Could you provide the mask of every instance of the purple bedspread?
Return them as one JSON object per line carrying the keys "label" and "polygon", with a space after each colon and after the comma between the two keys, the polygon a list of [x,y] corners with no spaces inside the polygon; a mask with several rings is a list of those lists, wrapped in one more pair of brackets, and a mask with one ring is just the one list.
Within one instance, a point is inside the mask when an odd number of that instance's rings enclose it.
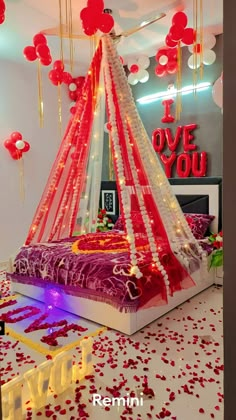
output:
{"label": "purple bedspread", "polygon": [[[130,267],[129,256],[128,252],[116,253],[106,253],[74,254],[71,249],[72,244],[77,238],[71,238],[65,240],[54,242],[29,246],[25,246],[21,248],[14,262],[14,271],[11,275],[12,279],[17,282],[36,285],[44,288],[50,286],[50,284],[59,285],[61,289],[65,289],[66,293],[108,303],[123,311],[136,311],[142,301],[142,306],[148,301],[150,301],[150,287],[152,287],[152,297],[155,296],[155,302],[152,304],[162,304],[166,303],[166,296],[163,296],[163,289],[162,282],[155,276],[154,283],[151,275],[146,279],[147,283],[142,290],[137,285],[136,278],[129,275]],[[142,264],[145,260],[145,253],[139,253],[139,263]]]}

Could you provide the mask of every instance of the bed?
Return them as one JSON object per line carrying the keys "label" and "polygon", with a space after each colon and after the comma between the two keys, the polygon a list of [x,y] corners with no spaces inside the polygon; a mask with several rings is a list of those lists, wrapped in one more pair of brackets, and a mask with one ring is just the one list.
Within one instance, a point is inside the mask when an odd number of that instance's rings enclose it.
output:
{"label": "bed", "polygon": [[[195,285],[184,290],[178,291],[178,284],[172,297],[168,297],[168,303],[165,302],[165,298],[156,281],[155,297],[151,298],[150,292],[147,287],[144,293],[139,295],[140,290],[126,276],[126,282],[122,281],[122,270],[126,270],[127,260],[127,255],[122,248],[122,233],[118,233],[117,240],[121,249],[113,255],[112,259],[105,253],[86,253],[86,257],[80,253],[75,263],[71,256],[71,246],[75,238],[38,246],[22,248],[16,258],[14,271],[9,274],[12,284],[12,291],[25,295],[37,300],[51,303],[60,308],[119,331],[126,334],[131,335],[146,325],[210,286],[214,283],[214,273],[211,269],[206,276],[199,281],[199,273],[195,272],[191,275]],[[209,214],[215,216],[210,228],[211,231],[216,233],[221,227],[221,178],[190,178],[186,179],[170,179],[170,184],[184,212],[191,213]],[[116,198],[116,182],[101,183],[101,200],[104,191],[113,192],[112,196]],[[117,202],[111,206],[114,219],[118,217],[118,207]],[[57,270],[51,272],[45,268],[51,264],[52,259]],[[41,260],[41,269],[32,263]],[[104,240],[104,247],[107,248],[108,241]],[[164,245],[162,255],[166,257]],[[44,268],[47,276],[42,275]],[[29,268],[27,261],[32,261]],[[79,279],[76,274],[80,270]],[[114,277],[114,263],[116,271]],[[90,280],[96,278],[96,282]]]}

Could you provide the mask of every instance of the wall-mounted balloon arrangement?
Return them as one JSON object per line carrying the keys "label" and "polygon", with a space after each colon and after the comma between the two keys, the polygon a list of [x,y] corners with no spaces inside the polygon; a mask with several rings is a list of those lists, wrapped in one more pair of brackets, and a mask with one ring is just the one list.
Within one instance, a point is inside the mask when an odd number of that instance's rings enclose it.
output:
{"label": "wall-mounted balloon arrangement", "polygon": [[149,73],[147,70],[150,64],[150,60],[148,56],[143,55],[137,58],[130,58],[128,61],[127,66],[130,72],[128,76],[128,80],[129,84],[134,85],[135,85],[139,82],[142,83],[146,83],[149,79]]}
{"label": "wall-mounted balloon arrangement", "polygon": [[82,22],[83,30],[86,35],[91,36],[95,34],[99,30],[104,33],[110,33],[114,26],[114,19],[110,14],[104,13],[104,0],[87,0],[87,6],[81,10],[80,17]]}
{"label": "wall-mounted balloon arrangement", "polygon": [[27,61],[34,62],[36,59],[38,63],[38,101],[39,117],[40,127],[43,127],[43,102],[42,81],[41,66],[48,66],[51,64],[52,60],[50,49],[47,44],[47,39],[43,34],[37,33],[33,38],[33,46],[26,46],[23,51],[24,56]]}
{"label": "wall-mounted balloon arrangement", "polygon": [[0,24],[3,24],[5,21],[5,16],[6,6],[4,0],[0,0]]}
{"label": "wall-mounted balloon arrangement", "polygon": [[175,74],[180,67],[180,57],[178,57],[178,49],[181,45],[181,42],[186,45],[192,45],[195,40],[195,33],[193,28],[187,27],[188,21],[187,15],[183,12],[177,12],[172,19],[172,25],[165,39],[166,47],[163,47],[158,50],[156,56],[156,60],[158,64],[155,69],[155,74],[159,77],[163,77],[169,74]]}
{"label": "wall-mounted balloon arrangement", "polygon": [[205,32],[203,36],[203,40],[201,45],[201,43],[197,43],[194,45],[188,47],[189,51],[193,54],[189,57],[188,62],[188,67],[191,69],[196,69],[200,67],[202,62],[203,65],[211,65],[215,62],[216,58],[216,53],[211,49],[215,47],[216,41],[216,37],[211,33]]}
{"label": "wall-mounted balloon arrangement", "polygon": [[10,136],[9,138],[4,141],[4,146],[8,151],[13,160],[19,160],[23,157],[23,153],[27,153],[30,149],[30,145],[27,141],[23,140],[23,135],[19,132],[13,132]]}
{"label": "wall-mounted balloon arrangement", "polygon": [[53,64],[53,68],[49,73],[48,75],[49,79],[53,85],[57,86],[62,84],[63,83],[67,85],[71,83],[72,81],[72,77],[70,73],[65,71],[64,70],[64,62],[63,64],[62,60],[55,60]]}

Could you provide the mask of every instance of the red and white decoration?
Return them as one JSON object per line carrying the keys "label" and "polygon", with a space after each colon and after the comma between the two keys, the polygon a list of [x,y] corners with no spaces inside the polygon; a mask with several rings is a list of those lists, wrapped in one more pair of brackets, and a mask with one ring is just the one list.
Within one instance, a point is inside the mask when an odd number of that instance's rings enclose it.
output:
{"label": "red and white decoration", "polygon": [[0,24],[3,24],[5,21],[5,16],[6,6],[4,0],[0,0]]}
{"label": "red and white decoration", "polygon": [[23,135],[19,132],[13,132],[10,136],[9,138],[4,141],[4,146],[9,152],[11,157],[15,160],[19,160],[22,158],[23,154],[24,153],[28,152],[30,149],[30,145],[27,141],[23,140]]}
{"label": "red and white decoration", "polygon": [[173,16],[172,21],[172,25],[167,36],[166,37],[165,41],[167,46],[171,48],[177,47],[178,43],[181,42],[186,45],[190,45],[194,43],[195,39],[195,33],[193,28],[189,27],[187,27],[188,21],[187,15],[183,12],[178,12]]}
{"label": "red and white decoration", "polygon": [[216,53],[211,49],[215,47],[216,41],[216,37],[211,33],[207,33],[206,31],[203,35],[203,44],[199,43],[197,43],[194,45],[189,46],[189,51],[193,54],[189,57],[188,61],[188,65],[190,69],[195,69],[200,67],[201,65],[201,53],[202,55],[202,60],[204,65],[211,65],[215,62],[216,58]]}
{"label": "red and white decoration", "polygon": [[32,62],[38,59],[41,64],[45,66],[49,66],[51,64],[52,60],[50,50],[47,44],[47,40],[45,36],[44,35],[39,33],[34,36],[33,41],[34,46],[26,46],[23,51],[24,56],[28,61]]}
{"label": "red and white decoration", "polygon": [[158,64],[155,69],[155,74],[159,77],[163,77],[167,75],[168,74],[175,74],[177,71],[178,67],[177,52],[177,48],[165,48],[165,47],[159,49],[156,55],[156,60]]}
{"label": "red and white decoration", "polygon": [[68,94],[71,101],[72,101],[70,105],[70,111],[73,115],[75,112],[75,108],[76,102],[80,97],[82,93],[82,91],[83,85],[85,81],[85,77],[83,76],[79,76],[75,78],[71,78],[71,80],[69,84],[68,85]]}
{"label": "red and white decoration", "polygon": [[149,79],[149,73],[147,70],[150,64],[150,60],[148,56],[143,55],[138,58],[135,58],[129,59],[127,64],[129,71],[130,69],[130,73],[128,76],[128,80],[129,84],[134,85],[135,85],[139,82],[142,83],[146,83]]}

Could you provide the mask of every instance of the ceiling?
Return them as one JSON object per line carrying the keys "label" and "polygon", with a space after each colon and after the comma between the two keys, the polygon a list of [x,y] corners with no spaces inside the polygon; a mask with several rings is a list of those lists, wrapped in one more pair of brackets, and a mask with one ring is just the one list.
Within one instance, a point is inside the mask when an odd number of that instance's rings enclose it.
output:
{"label": "ceiling", "polygon": [[[123,38],[118,46],[118,51],[126,60],[128,56],[140,55],[142,52],[152,57],[159,47],[164,45],[164,40],[169,30],[173,14],[177,11],[184,10],[189,18],[189,26],[193,26],[193,0],[188,0],[104,0],[105,7],[113,10],[113,15],[115,22],[115,29],[117,34],[138,25],[145,20],[156,15],[161,12],[165,13],[166,17],[133,35],[127,38]],[[32,39],[35,34],[46,28],[55,27],[59,25],[59,15],[58,0],[5,0],[7,9],[5,23],[0,26],[0,59],[25,62],[22,52],[25,46],[32,45]],[[223,0],[203,0],[203,5],[204,25],[211,33],[218,34],[223,32]],[[91,54],[90,41],[88,40],[78,40],[74,41],[75,50],[76,72],[81,75],[85,73],[91,58]],[[71,0],[73,12],[73,32],[79,34],[83,34],[79,15],[82,8],[86,7],[88,0]],[[48,41],[54,60],[59,59],[60,44],[59,39],[55,37],[48,37]],[[64,55],[69,60],[69,40],[64,40]],[[65,8],[66,0],[61,0],[64,8],[63,15],[65,18]]]}

